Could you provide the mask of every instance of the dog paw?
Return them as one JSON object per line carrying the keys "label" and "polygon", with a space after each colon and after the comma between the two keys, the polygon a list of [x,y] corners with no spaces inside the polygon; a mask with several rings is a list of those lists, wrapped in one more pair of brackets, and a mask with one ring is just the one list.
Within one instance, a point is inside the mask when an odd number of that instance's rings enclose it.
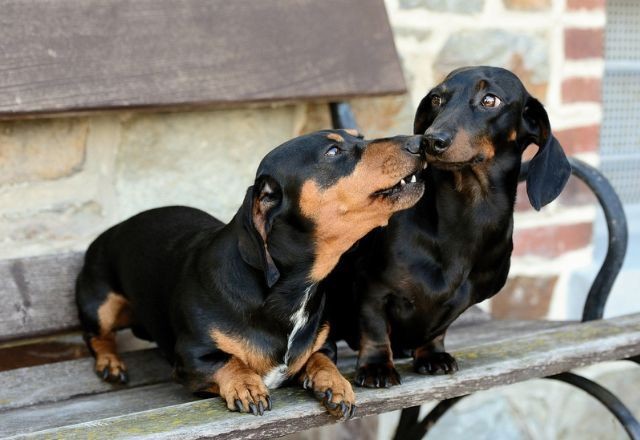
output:
{"label": "dog paw", "polygon": [[119,383],[124,384],[128,382],[128,373],[125,365],[117,355],[109,353],[107,354],[101,354],[97,355],[95,363],[95,373],[103,380],[110,383]]}
{"label": "dog paw", "polygon": [[351,384],[344,378],[335,365],[325,355],[317,354],[326,358],[319,361],[309,361],[307,368],[301,377],[303,388],[313,392],[314,396],[321,401],[329,413],[338,418],[350,418],[354,416],[356,410],[355,397]]}
{"label": "dog paw", "polygon": [[260,376],[254,373],[242,373],[228,381],[219,384],[219,394],[224,399],[229,410],[248,413],[255,415],[263,415],[265,411],[272,410],[272,402],[267,389]]}
{"label": "dog paw", "polygon": [[401,378],[391,361],[384,363],[372,363],[359,367],[356,372],[355,381],[356,385],[361,387],[376,388],[386,388],[395,385],[401,384]]}
{"label": "dog paw", "polygon": [[414,359],[413,365],[414,371],[420,374],[438,375],[439,374],[451,374],[458,371],[458,364],[454,357],[445,352],[433,352],[418,358]]}

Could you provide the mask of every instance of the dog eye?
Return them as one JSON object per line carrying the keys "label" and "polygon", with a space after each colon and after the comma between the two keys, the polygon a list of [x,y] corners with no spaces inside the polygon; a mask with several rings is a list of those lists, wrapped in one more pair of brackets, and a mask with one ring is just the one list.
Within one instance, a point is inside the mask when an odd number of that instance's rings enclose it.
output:
{"label": "dog eye", "polygon": [[431,98],[431,105],[435,107],[439,107],[442,103],[442,99],[441,97],[437,95],[433,95]]}
{"label": "dog eye", "polygon": [[332,157],[337,155],[341,153],[341,150],[336,146],[332,146],[325,152],[325,156],[329,156]]}
{"label": "dog eye", "polygon": [[494,95],[488,94],[483,97],[481,103],[482,106],[491,108],[499,106],[501,104],[501,100],[498,97]]}

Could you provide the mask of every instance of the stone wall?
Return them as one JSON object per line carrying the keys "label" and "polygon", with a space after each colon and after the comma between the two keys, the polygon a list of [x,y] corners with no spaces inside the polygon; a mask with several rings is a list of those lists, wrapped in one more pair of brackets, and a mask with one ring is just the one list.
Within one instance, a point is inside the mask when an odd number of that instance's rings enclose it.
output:
{"label": "stone wall", "polygon": [[[234,214],[262,156],[277,144],[296,135],[330,125],[326,105],[298,104],[271,107],[172,113],[114,113],[107,115],[0,123],[0,258],[11,258],[84,248],[90,240],[111,224],[146,208],[170,204],[197,206],[227,221]],[[451,70],[462,65],[487,64],[511,68],[522,78],[530,92],[546,104],[555,134],[567,152],[597,166],[598,134],[602,113],[600,86],[603,68],[604,0],[385,0],[410,91],[408,96],[351,100],[362,130],[369,138],[411,132],[414,110],[425,93]],[[581,183],[572,181],[560,199],[538,213],[532,210],[521,187],[517,209],[513,271],[505,289],[485,307],[500,318],[574,318],[579,316],[585,289],[569,289],[570,274],[592,264],[592,226],[595,214],[594,201]],[[602,429],[617,425],[609,416],[600,417],[597,407],[582,405],[579,395],[566,394],[566,387],[540,381],[489,392],[473,398],[443,420],[436,437],[463,438],[472,425],[486,430],[494,438],[597,438]],[[377,431],[372,423],[342,432],[344,438],[353,438],[354,432],[387,439],[397,416],[381,417]],[[591,374],[615,382],[621,380],[609,368],[594,369]],[[307,438],[337,438],[331,427],[324,434],[312,433]],[[565,420],[556,413],[571,403],[572,410]],[[627,401],[639,412],[639,401]]]}

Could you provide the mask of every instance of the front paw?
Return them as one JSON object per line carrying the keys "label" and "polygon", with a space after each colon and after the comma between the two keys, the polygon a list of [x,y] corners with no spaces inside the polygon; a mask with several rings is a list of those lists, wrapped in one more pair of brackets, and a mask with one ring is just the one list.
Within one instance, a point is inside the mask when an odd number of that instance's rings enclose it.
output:
{"label": "front paw", "polygon": [[356,385],[363,387],[374,388],[386,388],[395,385],[401,384],[401,378],[391,361],[383,363],[370,363],[362,366],[357,369],[355,380]]}
{"label": "front paw", "polygon": [[254,373],[242,373],[224,383],[220,384],[220,395],[225,401],[229,410],[234,411],[250,413],[254,415],[263,415],[265,410],[272,410],[272,403],[268,391],[260,376]]}
{"label": "front paw", "polygon": [[335,365],[325,356],[318,353],[315,353],[316,359],[311,359],[304,373],[301,378],[303,388],[312,391],[315,397],[321,401],[331,415],[340,418],[351,418],[355,413],[356,408],[355,401],[355,395],[350,383],[344,378]]}
{"label": "front paw", "polygon": [[414,371],[420,374],[438,375],[439,374],[451,374],[459,370],[457,362],[453,356],[446,352],[432,352],[417,358],[415,358],[413,363]]}

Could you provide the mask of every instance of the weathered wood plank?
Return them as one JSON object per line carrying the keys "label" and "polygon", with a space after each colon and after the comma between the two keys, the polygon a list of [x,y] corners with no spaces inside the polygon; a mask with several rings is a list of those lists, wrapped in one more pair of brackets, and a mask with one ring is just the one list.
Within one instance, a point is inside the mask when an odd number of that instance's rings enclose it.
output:
{"label": "weathered wood plank", "polygon": [[[92,371],[93,360],[89,358],[43,365],[0,372],[0,411],[38,404],[67,400],[75,396],[97,394],[124,389],[100,381]],[[560,326],[564,323],[545,321],[485,321],[472,326],[454,327],[448,337],[449,349],[495,343],[521,335],[534,335]],[[168,363],[154,350],[142,350],[123,354],[123,358],[128,366],[130,374],[130,381],[126,388],[136,387],[169,381],[171,372]],[[341,346],[339,353],[339,366],[347,370],[354,366],[355,354],[345,346]]]}
{"label": "weathered wood plank", "polygon": [[383,0],[351,0],[347,6],[343,0],[280,0],[276,2],[243,0],[4,0],[0,17],[0,117],[112,109],[166,108],[226,105],[242,102],[340,99],[355,96],[403,93],[405,86]]}
{"label": "weathered wood plank", "polygon": [[61,362],[33,367],[11,370],[0,373],[0,411],[8,409],[27,406],[39,403],[61,401],[77,396],[95,394],[121,390],[140,386],[169,381],[171,374],[171,369],[167,361],[161,356],[157,350],[153,349],[122,354],[124,362],[131,368],[130,382],[126,387],[108,384],[99,379],[93,371],[93,358],[87,358],[73,361]]}
{"label": "weathered wood plank", "polygon": [[[16,339],[77,328],[79,325],[74,297],[74,284],[83,260],[84,252],[70,252],[72,253],[54,254],[20,259],[0,260],[0,303],[4,305],[0,310],[0,340]],[[474,310],[460,317],[469,323],[489,319],[481,312]]]}
{"label": "weathered wood plank", "polygon": [[[501,385],[557,373],[601,361],[619,359],[640,354],[640,313],[614,319],[567,325],[533,334],[526,333],[497,343],[484,343],[478,346],[469,345],[453,351],[462,368],[453,376],[422,377],[411,373],[409,361],[399,363],[399,369],[404,378],[403,385],[381,390],[357,389],[358,416],[381,413],[419,404],[429,400],[439,400]],[[62,428],[37,432],[32,435],[66,438],[86,438],[91,435],[101,438],[145,437],[152,438],[238,438],[264,438],[273,437],[333,422],[315,401],[301,390],[288,388],[273,391],[275,409],[263,417],[229,414],[219,399],[200,400],[68,426]],[[36,407],[8,411],[0,415],[0,426],[29,412],[40,411]],[[66,405],[72,404],[75,400],[45,405],[45,414],[65,414]],[[12,433],[6,429],[0,433],[7,435]],[[103,394],[100,398],[104,399],[110,394]]]}
{"label": "weathered wood plank", "polygon": [[75,305],[73,290],[76,276],[81,266],[83,253],[67,253],[22,259],[4,260],[0,261],[0,333],[0,340],[18,338],[74,328],[78,326],[77,310]]}

